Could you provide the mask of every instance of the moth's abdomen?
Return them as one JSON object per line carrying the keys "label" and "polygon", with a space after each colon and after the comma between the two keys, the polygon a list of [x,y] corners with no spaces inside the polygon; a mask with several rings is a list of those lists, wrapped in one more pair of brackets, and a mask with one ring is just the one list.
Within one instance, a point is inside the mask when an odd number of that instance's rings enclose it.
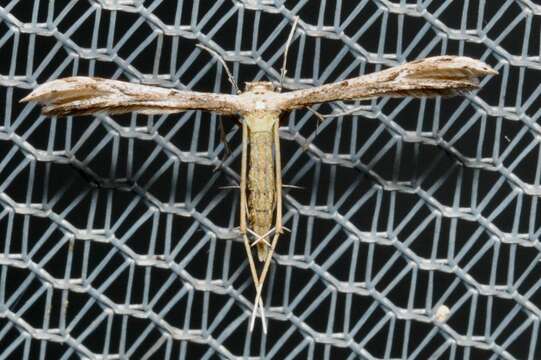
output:
{"label": "moth's abdomen", "polygon": [[[273,150],[273,135],[272,131],[264,132],[249,132],[249,136],[248,191],[248,217],[249,227],[260,236],[266,234],[272,227],[276,193],[274,161]],[[267,250],[267,245],[262,242],[258,242],[258,257],[261,262],[266,258]]]}

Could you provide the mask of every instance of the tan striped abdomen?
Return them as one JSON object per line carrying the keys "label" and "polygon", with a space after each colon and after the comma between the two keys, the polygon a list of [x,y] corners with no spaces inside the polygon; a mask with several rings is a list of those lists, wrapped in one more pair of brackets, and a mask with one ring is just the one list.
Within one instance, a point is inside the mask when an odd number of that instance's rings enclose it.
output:
{"label": "tan striped abdomen", "polygon": [[[259,235],[264,235],[273,227],[273,215],[275,204],[275,175],[273,149],[273,135],[272,131],[249,132],[248,184],[248,218],[249,226],[253,231]],[[266,253],[266,244],[260,243],[258,247],[258,253],[263,256],[262,252]]]}
{"label": "tan striped abdomen", "polygon": [[271,229],[273,222],[273,218],[275,195],[275,177],[273,151],[273,135],[270,130],[269,132],[249,132],[249,139],[248,188],[248,217],[250,228],[259,235],[263,235]]}

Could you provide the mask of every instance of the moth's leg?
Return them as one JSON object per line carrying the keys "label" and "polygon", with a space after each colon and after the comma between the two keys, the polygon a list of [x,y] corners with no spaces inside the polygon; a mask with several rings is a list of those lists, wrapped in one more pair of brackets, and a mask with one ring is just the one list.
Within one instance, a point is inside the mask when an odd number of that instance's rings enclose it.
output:
{"label": "moth's leg", "polygon": [[252,234],[255,238],[255,240],[251,243],[251,247],[255,246],[256,245],[260,242],[262,242],[266,244],[266,245],[270,247],[272,245],[265,239],[268,237],[274,232],[274,228],[269,230],[268,232],[261,236],[256,233],[252,230],[248,228],[248,232]]}
{"label": "moth's leg", "polygon": [[225,130],[223,125],[223,121],[222,117],[219,117],[219,124],[220,140],[224,145],[225,150],[225,154],[223,159],[221,160],[224,161],[228,158],[231,153],[231,149],[227,140]]}
{"label": "moth's leg", "polygon": [[313,113],[317,118],[316,127],[316,134],[318,133],[319,129],[319,125],[324,122],[325,122],[326,119],[325,118],[326,116],[320,113],[311,107],[309,106],[305,108]]}
{"label": "moth's leg", "polygon": [[[254,318],[257,311],[258,305],[261,312],[262,323],[263,327],[263,332],[266,333],[266,327],[265,314],[263,302],[260,296],[257,296],[257,292],[260,288],[258,280],[258,276],[256,271],[255,264],[252,254],[249,240],[245,232],[243,238],[246,252],[247,252],[249,262],[254,286],[256,289],[256,297],[254,302],[254,306],[252,312],[252,319]],[[251,319],[250,331],[253,331],[253,321]]]}
{"label": "moth's leg", "polygon": [[247,234],[247,221],[246,217],[247,201],[246,189],[247,169],[248,145],[248,130],[246,122],[242,118],[242,143],[241,166],[240,191],[240,230],[242,234]]}
{"label": "moth's leg", "polygon": [[257,289],[258,283],[258,278],[254,260],[252,254],[248,237],[247,218],[247,199],[246,190],[247,168],[248,137],[248,129],[246,124],[243,120],[242,129],[243,134],[242,139],[242,153],[241,168],[240,191],[240,231],[243,237],[246,251],[247,252],[250,268],[254,282],[254,285]]}
{"label": "moth's leg", "polygon": [[220,160],[220,163],[216,165],[214,169],[212,170],[214,171],[218,170],[226,160],[227,160],[231,153],[231,149],[227,140],[225,130],[223,126],[223,121],[221,117],[219,117],[219,123],[220,142],[224,144],[225,151],[223,156]]}
{"label": "moth's leg", "polygon": [[225,70],[228,77],[228,80],[231,84],[234,89],[236,94],[240,94],[241,93],[235,80],[225,61],[220,54],[219,54],[215,51],[201,44],[197,44],[196,46],[208,52],[218,60],[222,65]]}
{"label": "moth's leg", "polygon": [[240,189],[240,186],[238,185],[229,185],[227,186],[221,186],[217,188],[221,190],[232,189]]}
{"label": "moth's leg", "polygon": [[282,184],[282,188],[288,188],[301,190],[305,190],[305,187],[294,185],[292,185]]}
{"label": "moth's leg", "polygon": [[276,188],[276,217],[275,230],[277,234],[281,234],[283,232],[282,227],[282,185],[281,162],[280,146],[279,129],[279,122],[277,121],[274,126],[274,135],[275,157],[275,172],[276,180],[275,178]]}
{"label": "moth's leg", "polygon": [[[246,122],[243,119],[242,124],[242,145],[241,168],[240,191],[240,229],[243,239],[245,248],[248,258],[250,270],[256,292],[259,286],[258,276],[250,245],[250,242],[248,238],[247,217],[247,198],[246,191],[248,144],[248,130]],[[263,302],[259,297],[255,303],[254,301],[254,306],[253,313],[255,313],[259,304],[262,316],[263,329],[266,334],[266,326]]]}
{"label": "moth's leg", "polygon": [[326,121],[326,115],[323,115],[313,108],[309,106],[308,106],[304,108],[314,114],[316,118],[316,126],[315,133],[306,138],[306,142],[301,146],[304,151],[307,151],[312,142],[319,132],[319,125]]}
{"label": "moth's leg", "polygon": [[[276,188],[276,215],[274,233],[273,239],[271,243],[270,249],[265,260],[261,274],[258,280],[255,302],[256,303],[260,301],[262,290],[270,265],[273,254],[279,237],[283,231],[282,222],[282,190],[281,167],[280,145],[279,140],[279,124],[277,121],[273,128],[274,134],[275,156],[275,172],[276,180],[275,178]],[[255,321],[255,307],[251,319],[250,329],[253,329]]]}
{"label": "moth's leg", "polygon": [[283,61],[281,71],[279,90],[280,91],[282,91],[283,85],[287,71],[286,64],[287,66],[287,59],[288,51],[292,41],[299,18],[298,16],[295,16],[293,25],[287,39],[284,52]]}

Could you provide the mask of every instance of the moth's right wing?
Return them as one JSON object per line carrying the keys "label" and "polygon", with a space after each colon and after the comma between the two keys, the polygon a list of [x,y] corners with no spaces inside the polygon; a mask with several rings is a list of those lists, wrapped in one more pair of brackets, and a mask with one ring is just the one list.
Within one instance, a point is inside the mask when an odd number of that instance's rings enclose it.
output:
{"label": "moth's right wing", "polygon": [[137,112],[145,114],[153,114],[174,113],[189,110],[206,110],[224,114],[236,114],[239,110],[237,96],[232,95],[185,91],[100,78],[84,77],[70,77],[43,83],[20,101],[34,101],[44,104],[42,113],[46,115],[56,115],[60,116],[94,114],[101,113],[114,114],[132,112]]}

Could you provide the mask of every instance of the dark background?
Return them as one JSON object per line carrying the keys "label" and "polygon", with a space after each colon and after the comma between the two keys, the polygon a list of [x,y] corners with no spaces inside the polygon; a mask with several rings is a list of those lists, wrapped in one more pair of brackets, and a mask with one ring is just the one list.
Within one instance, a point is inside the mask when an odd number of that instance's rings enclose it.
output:
{"label": "dark background", "polygon": [[[42,215],[16,211],[0,220],[3,266],[0,349],[10,349],[10,357],[19,358],[39,351],[51,358],[104,353],[155,358],[253,356],[313,358],[381,357],[429,357],[448,341],[459,342],[439,354],[442,358],[539,357],[539,343],[529,343],[535,332],[532,324],[509,344],[507,338],[531,317],[539,317],[539,212],[535,191],[539,192],[539,101],[527,102],[539,84],[539,15],[530,16],[529,41],[525,47],[526,20],[501,39],[501,35],[514,20],[531,10],[519,0],[504,8],[496,2],[484,3],[482,25],[478,21],[478,7],[470,4],[463,25],[464,2],[431,2],[424,17],[417,10],[391,11],[378,2],[367,2],[360,12],[357,2],[345,2],[336,16],[337,2],[290,3],[256,10],[248,7],[221,24],[234,8],[233,2],[198,4],[144,2],[145,10],[94,8],[87,0],[65,7],[45,1],[23,1],[3,12],[24,23],[50,24],[20,32],[17,41],[6,41],[0,49],[1,98],[6,108],[2,133],[0,179],[3,209],[15,208],[9,199],[21,204],[41,204]],[[236,54],[225,57],[239,85],[251,80],[278,80],[282,58],[279,54],[292,26],[284,14],[301,16],[300,34],[290,47],[286,89],[318,85],[379,70],[405,61],[445,53],[480,58],[500,70],[455,117],[463,98],[404,101],[400,99],[367,101],[365,116],[344,116],[319,125],[310,111],[297,111],[284,117],[281,132],[284,183],[301,186],[304,190],[286,190],[284,223],[293,233],[282,236],[265,294],[265,304],[273,308],[269,316],[269,334],[262,336],[259,323],[253,335],[248,332],[250,305],[254,296],[242,243],[231,239],[238,224],[238,192],[219,187],[238,184],[240,134],[237,118],[222,118],[233,154],[220,166],[226,150],[220,142],[217,116],[202,112],[160,116],[129,115],[61,119],[40,117],[38,106],[17,103],[36,85],[54,78],[75,75],[105,77],[210,92],[233,92],[223,70],[209,54],[194,47],[199,43]],[[433,308],[440,298],[454,311],[446,325],[433,322]],[[476,33],[448,38],[442,24],[452,29],[483,29]],[[6,16],[0,18],[0,38],[18,24]],[[47,334],[44,342],[12,318],[18,318]],[[413,49],[409,48],[426,24],[439,19]],[[408,141],[393,129],[423,135],[419,141]],[[316,107],[322,114],[341,110],[340,103]],[[166,32],[176,21],[185,27],[177,35]],[[140,20],[144,21],[124,43],[123,35]],[[137,51],[144,41],[160,30],[162,34]],[[279,35],[263,51],[265,40],[278,31]],[[421,258],[435,267],[431,270],[415,262]],[[179,329],[180,337],[170,340],[171,329]],[[88,17],[77,29],[70,28],[78,19]],[[242,17],[242,37],[235,37]],[[428,310],[418,317],[411,308]],[[86,234],[73,236],[73,227]],[[408,266],[418,267],[404,277]],[[520,56],[511,66],[511,55]]]}

